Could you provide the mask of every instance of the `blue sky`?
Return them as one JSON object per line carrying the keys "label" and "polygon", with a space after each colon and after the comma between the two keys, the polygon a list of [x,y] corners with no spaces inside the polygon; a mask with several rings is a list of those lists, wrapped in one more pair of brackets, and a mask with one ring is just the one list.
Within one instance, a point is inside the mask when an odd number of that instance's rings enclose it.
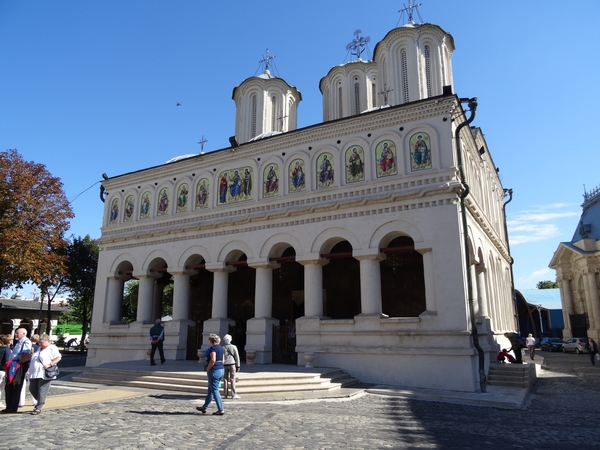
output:
{"label": "blue sky", "polygon": [[[233,88],[257,72],[267,49],[275,56],[275,73],[302,91],[298,127],[322,122],[322,107],[318,83],[331,67],[353,59],[345,49],[357,28],[370,37],[369,54],[390,29],[403,24],[399,11],[408,1],[370,0],[284,2],[272,0],[248,2],[212,2],[183,0],[21,1],[0,0],[0,142],[2,150],[15,147],[26,159],[45,164],[51,173],[61,179],[75,213],[69,235],[99,237],[103,206],[98,195],[102,172],[112,176],[164,163],[175,156],[199,152],[198,140],[206,136],[205,152],[229,147],[228,138],[234,134],[235,106],[231,97]],[[584,191],[600,186],[600,153],[594,144],[593,131],[597,125],[595,106],[600,98],[600,64],[595,45],[599,39],[600,1],[586,0],[568,4],[558,0],[511,2],[491,0],[422,0],[419,11],[423,21],[437,24],[453,35],[456,47],[453,57],[455,92],[462,97],[478,97],[479,107],[474,125],[482,128],[504,187],[514,190],[507,214],[516,288],[533,288],[538,281],[556,278],[547,266],[560,241],[570,241],[579,219]]]}

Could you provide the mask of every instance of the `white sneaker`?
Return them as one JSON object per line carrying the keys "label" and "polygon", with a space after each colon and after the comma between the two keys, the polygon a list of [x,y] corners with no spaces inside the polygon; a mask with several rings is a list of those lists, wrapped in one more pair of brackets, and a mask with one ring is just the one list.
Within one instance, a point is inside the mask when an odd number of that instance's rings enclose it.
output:
{"label": "white sneaker", "polygon": [[235,399],[241,399],[241,397],[237,395],[236,395],[232,398]]}

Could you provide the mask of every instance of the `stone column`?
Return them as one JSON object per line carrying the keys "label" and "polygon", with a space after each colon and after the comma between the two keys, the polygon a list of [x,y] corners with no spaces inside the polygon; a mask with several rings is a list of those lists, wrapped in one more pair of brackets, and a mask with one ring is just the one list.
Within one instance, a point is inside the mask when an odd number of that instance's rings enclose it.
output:
{"label": "stone column", "polygon": [[212,317],[204,322],[203,333],[202,351],[209,347],[208,337],[212,332],[222,337],[228,333],[229,325],[233,325],[235,322],[227,318],[228,294],[228,277],[229,273],[237,270],[233,267],[227,266],[223,262],[206,264],[206,269],[214,273],[213,282]]}
{"label": "stone column", "polygon": [[596,271],[594,267],[589,267],[586,275],[589,288],[588,310],[592,312],[590,319],[590,328],[596,330],[600,329],[600,300],[599,293],[596,276]]}
{"label": "stone column", "polygon": [[181,270],[182,271],[172,270],[170,272],[173,277],[173,307],[172,316],[173,320],[183,320],[188,319],[189,315],[190,278],[190,276],[195,272],[191,271]]}
{"label": "stone column", "polygon": [[373,250],[369,250],[370,254],[359,254],[363,252],[354,252],[353,257],[359,260],[360,268],[361,313],[361,315],[373,315],[382,316],[382,310],[381,278],[380,263],[386,256],[380,254],[378,249],[375,249],[377,253],[373,254]]}
{"label": "stone column", "polygon": [[322,265],[324,265],[323,260],[314,260],[310,261],[299,261],[304,267],[304,290],[305,312],[305,317],[323,317],[323,295],[322,272]]}
{"label": "stone column", "polygon": [[475,266],[477,287],[477,294],[479,306],[479,312],[482,317],[489,317],[486,292],[486,269],[484,264],[481,262]]}
{"label": "stone column", "polygon": [[268,364],[272,363],[273,339],[273,324],[279,325],[279,320],[272,317],[272,273],[273,269],[279,266],[276,264],[272,264],[267,261],[261,261],[259,262],[249,262],[248,265],[255,269],[256,276],[255,291],[255,317],[248,320],[246,330],[246,354],[250,353],[254,353],[254,364]]}
{"label": "stone column", "polygon": [[558,281],[561,294],[561,300],[564,324],[563,337],[565,339],[572,337],[572,334],[570,320],[570,316],[574,311],[570,282],[571,276],[570,271],[565,271],[561,268],[557,268],[557,281]]}
{"label": "stone column", "polygon": [[156,275],[149,274],[144,271],[142,272],[134,272],[133,276],[139,280],[137,308],[137,322],[142,322],[152,323],[154,292]]}
{"label": "stone column", "polygon": [[437,313],[437,302],[435,286],[435,276],[433,258],[432,249],[429,247],[422,247],[418,244],[415,244],[415,250],[422,254],[423,260],[423,266],[426,300],[426,311]]}
{"label": "stone column", "polygon": [[109,277],[105,313],[105,321],[111,323],[117,323],[121,322],[121,312],[123,297],[123,292],[125,280],[120,277]]}

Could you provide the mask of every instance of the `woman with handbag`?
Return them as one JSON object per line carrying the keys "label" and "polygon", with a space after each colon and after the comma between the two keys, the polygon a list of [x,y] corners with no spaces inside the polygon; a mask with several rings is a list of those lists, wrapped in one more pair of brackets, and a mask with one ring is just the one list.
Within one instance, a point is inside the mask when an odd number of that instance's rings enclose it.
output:
{"label": "woman with handbag", "polygon": [[50,387],[52,380],[56,378],[59,372],[57,364],[61,359],[61,355],[57,347],[51,344],[48,334],[43,334],[39,339],[39,350],[32,355],[29,370],[29,374],[30,384],[29,388],[32,396],[37,399],[37,403],[31,414],[36,415],[40,414]]}
{"label": "woman with handbag", "polygon": [[588,351],[592,365],[596,365],[596,356],[599,352],[598,351],[598,346],[594,340],[590,337],[588,337],[587,340],[585,347]]}
{"label": "woman with handbag", "polygon": [[209,356],[208,363],[206,368],[208,380],[208,392],[203,406],[195,408],[204,414],[214,397],[218,410],[212,414],[214,415],[223,415],[224,413],[223,405],[219,390],[220,382],[224,375],[224,367],[223,363],[224,359],[224,349],[219,344],[221,340],[219,336],[213,333],[211,333],[209,337],[209,343],[211,344],[207,352]]}

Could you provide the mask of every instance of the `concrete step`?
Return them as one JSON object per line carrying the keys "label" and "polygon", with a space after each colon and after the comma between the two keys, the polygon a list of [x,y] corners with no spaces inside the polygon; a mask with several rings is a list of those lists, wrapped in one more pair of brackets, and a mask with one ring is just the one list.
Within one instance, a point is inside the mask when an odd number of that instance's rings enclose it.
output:
{"label": "concrete step", "polygon": [[[202,395],[207,394],[207,375],[203,372],[170,372],[100,368],[95,368],[79,377],[73,377],[73,382],[111,385],[184,392],[189,392]],[[255,374],[251,373],[238,374],[236,386],[236,391],[240,394],[269,393],[308,391],[329,391],[358,384],[359,380],[355,379],[340,369],[325,369],[322,373],[314,374],[276,372],[272,373],[264,372]]]}
{"label": "concrete step", "polygon": [[529,364],[499,364],[489,366],[488,378],[487,380],[490,385],[510,387],[528,388],[532,386],[535,381],[536,376],[535,371],[531,368]]}

